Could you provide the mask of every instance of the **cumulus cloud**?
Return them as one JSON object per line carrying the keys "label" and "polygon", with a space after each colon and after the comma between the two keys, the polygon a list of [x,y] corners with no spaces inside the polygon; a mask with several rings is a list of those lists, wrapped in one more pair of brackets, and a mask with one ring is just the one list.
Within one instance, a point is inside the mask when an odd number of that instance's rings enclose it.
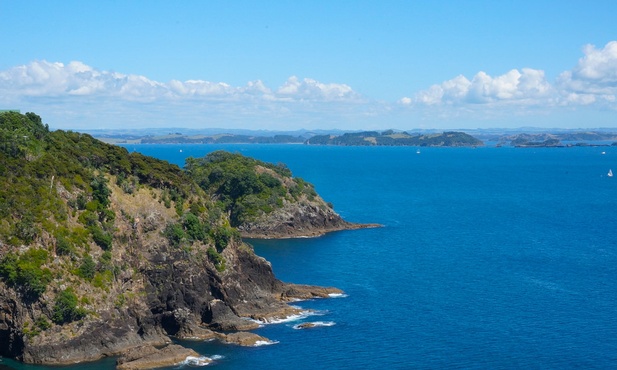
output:
{"label": "cumulus cloud", "polygon": [[233,86],[227,83],[193,79],[184,81],[159,82],[145,76],[100,70],[80,62],[65,63],[42,61],[34,62],[0,71],[0,107],[18,108],[36,111],[41,114],[48,112],[65,121],[74,112],[75,117],[86,117],[83,121],[91,122],[93,116],[98,121],[105,119],[116,125],[131,121],[131,125],[143,121],[149,122],[190,121],[192,125],[201,124],[225,126],[243,124],[247,121],[251,122],[264,121],[271,125],[275,121],[300,125],[302,122],[319,120],[325,123],[335,121],[341,117],[361,116],[372,107],[369,101],[366,107],[360,105],[368,102],[346,84],[325,83],[309,78],[301,79],[293,75],[283,84],[276,88],[267,87],[262,80],[249,81],[243,86]]}
{"label": "cumulus cloud", "polygon": [[616,109],[617,95],[617,41],[611,41],[603,48],[599,49],[592,45],[585,46],[583,50],[584,55],[573,69],[561,73],[554,83],[547,81],[544,71],[530,68],[513,69],[502,75],[493,77],[482,71],[477,73],[471,80],[461,75],[417,93],[412,97],[405,97],[399,100],[400,105],[411,106],[436,106],[471,107],[478,104],[494,107],[515,105],[524,107],[537,106],[570,106],[600,104]]}
{"label": "cumulus cloud", "polygon": [[227,100],[232,101],[261,99],[265,102],[279,101],[284,102],[303,101],[325,102],[334,101],[351,101],[360,98],[350,86],[344,84],[324,83],[307,78],[301,80],[294,76],[290,77],[282,86],[275,90],[268,87],[260,80],[248,82],[245,86],[235,87],[223,82],[215,82],[200,80],[189,80],[185,81],[173,80],[167,83],[158,82],[141,75],[128,75],[106,71],[101,71],[80,62],[73,62],[66,64],[37,61],[29,64],[16,67],[0,72],[0,98],[6,100],[10,97],[59,97],[82,96],[112,97],[130,101],[145,101],[195,99],[210,100]]}
{"label": "cumulus cloud", "polygon": [[514,69],[500,76],[492,77],[484,72],[479,72],[470,80],[461,75],[440,84],[433,85],[428,89],[417,93],[414,98],[404,98],[399,101],[403,104],[410,105],[416,103],[427,105],[447,104],[452,105],[471,103],[477,104],[488,103],[494,104],[515,102],[520,103],[529,103],[548,96],[552,86],[547,82],[543,71],[527,68],[520,70]]}
{"label": "cumulus cloud", "polygon": [[358,97],[357,95],[350,86],[343,84],[337,84],[333,83],[327,84],[311,79],[307,78],[300,80],[294,75],[287,80],[285,84],[278,89],[277,93],[282,96],[313,100],[331,101],[338,100],[354,99]]}
{"label": "cumulus cloud", "polygon": [[611,41],[604,46],[601,50],[592,45],[585,46],[583,50],[584,55],[573,69],[562,73],[557,80],[557,85],[561,89],[564,103],[586,104],[585,105],[596,103],[615,103],[617,95],[617,41]]}

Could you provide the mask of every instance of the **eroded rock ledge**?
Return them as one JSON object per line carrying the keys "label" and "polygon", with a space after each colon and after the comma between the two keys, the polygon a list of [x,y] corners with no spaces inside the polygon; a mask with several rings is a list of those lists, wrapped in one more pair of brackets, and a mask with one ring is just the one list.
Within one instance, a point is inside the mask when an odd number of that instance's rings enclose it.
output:
{"label": "eroded rock ledge", "polygon": [[243,237],[247,238],[262,239],[276,239],[306,237],[314,237],[321,236],[327,233],[338,231],[382,227],[380,224],[363,224],[353,223],[346,221],[319,198],[312,201],[305,200],[297,203],[289,203],[279,209],[252,222],[247,222],[237,227]]}

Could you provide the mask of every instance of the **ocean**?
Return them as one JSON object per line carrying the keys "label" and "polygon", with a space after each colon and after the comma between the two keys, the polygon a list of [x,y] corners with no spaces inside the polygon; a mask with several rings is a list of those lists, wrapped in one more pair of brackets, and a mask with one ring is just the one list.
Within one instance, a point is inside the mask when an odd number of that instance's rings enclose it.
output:
{"label": "ocean", "polygon": [[[124,147],[181,165],[188,156],[200,157],[220,148],[270,162],[287,164],[294,174],[314,184],[318,193],[350,222],[383,224],[382,228],[337,232],[316,238],[277,240],[249,240],[257,253],[271,262],[276,276],[283,281],[337,287],[346,291],[343,297],[297,302],[297,306],[313,311],[312,315],[262,327],[255,332],[272,340],[276,344],[246,348],[212,342],[181,342],[206,356],[217,356],[211,367],[219,369],[346,369],[369,368],[414,369],[455,368],[473,369],[550,368],[617,368],[617,179],[606,176],[609,169],[617,169],[617,147],[527,148],[426,148],[396,147],[323,147],[319,146],[238,144],[234,145],[128,145]],[[113,369],[113,358],[73,368]],[[293,327],[301,322],[319,322],[317,327],[299,330]],[[36,367],[19,365],[26,370]]]}

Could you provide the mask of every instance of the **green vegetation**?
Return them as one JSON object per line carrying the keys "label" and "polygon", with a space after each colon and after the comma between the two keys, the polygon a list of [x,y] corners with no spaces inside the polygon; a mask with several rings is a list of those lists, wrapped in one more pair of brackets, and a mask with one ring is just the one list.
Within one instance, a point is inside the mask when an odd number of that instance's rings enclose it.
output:
{"label": "green vegetation", "polygon": [[482,146],[483,142],[465,133],[459,132],[446,132],[438,134],[412,135],[406,132],[397,132],[390,130],[381,133],[374,131],[351,133],[346,133],[340,136],[326,135],[321,135],[315,136],[307,140],[305,144],[322,145],[364,146]]}
{"label": "green vegetation", "polygon": [[45,249],[31,248],[20,255],[9,251],[0,262],[0,276],[9,284],[21,290],[27,295],[37,299],[44,292],[52,278],[51,270],[42,266],[48,261],[48,253]]}
{"label": "green vegetation", "polygon": [[219,207],[230,214],[231,225],[235,227],[245,222],[252,221],[263,214],[267,214],[283,206],[285,200],[291,201],[296,200],[303,195],[311,198],[316,195],[313,186],[299,178],[292,178],[290,170],[283,164],[271,164],[237,154],[220,151],[216,151],[203,158],[188,158],[185,167],[188,173],[200,187],[217,199]]}
{"label": "green vegetation", "polygon": [[215,248],[211,247],[210,246],[207,250],[207,255],[209,259],[215,266],[218,271],[221,272],[225,270],[225,261],[223,257]]}
{"label": "green vegetation", "polygon": [[[161,194],[161,199],[181,215],[185,206],[205,193],[178,166],[98,141],[89,135],[66,131],[50,131],[37,114],[12,112],[0,112],[0,281],[30,301],[40,300],[44,306],[52,307],[51,322],[62,324],[83,318],[87,312],[77,305],[76,289],[91,291],[96,288],[117,297],[115,280],[121,271],[122,261],[114,262],[111,251],[114,245],[126,244],[134,230],[117,231],[118,217],[133,224],[136,220],[124,214],[117,216],[112,208],[112,191],[114,184],[122,190],[118,196],[133,194],[143,187],[151,188],[151,194]],[[187,216],[179,225],[186,227],[186,243],[197,240],[215,246],[214,240],[210,235],[211,226],[221,224],[222,211],[207,212],[206,204],[195,201],[195,217]],[[46,316],[39,316],[23,333],[31,337],[52,325]],[[97,300],[94,295],[83,299],[89,303]],[[61,290],[57,289],[64,286],[75,287]]]}
{"label": "green vegetation", "polygon": [[93,280],[96,270],[96,264],[93,259],[90,255],[86,255],[83,259],[77,271],[77,275],[89,281]]}
{"label": "green vegetation", "polygon": [[[193,183],[179,167],[138,153],[129,153],[126,149],[100,142],[89,135],[61,130],[50,132],[47,125],[43,125],[40,117],[34,113],[2,112],[0,116],[0,175],[4,181],[0,182],[0,240],[13,245],[30,244],[47,233],[57,234],[57,225],[63,225],[69,216],[75,215],[88,232],[93,241],[105,250],[110,250],[113,242],[113,212],[108,208],[110,201],[110,191],[107,174],[115,175],[124,191],[130,194],[140,183],[164,190],[171,201],[181,204],[195,189]],[[69,255],[80,245],[66,235],[56,235],[59,254]],[[65,202],[60,195],[64,189],[73,195]]]}
{"label": "green vegetation", "polygon": [[86,310],[77,306],[78,298],[71,288],[67,288],[59,293],[56,298],[53,308],[52,321],[57,324],[61,324],[79,320],[86,316]]}

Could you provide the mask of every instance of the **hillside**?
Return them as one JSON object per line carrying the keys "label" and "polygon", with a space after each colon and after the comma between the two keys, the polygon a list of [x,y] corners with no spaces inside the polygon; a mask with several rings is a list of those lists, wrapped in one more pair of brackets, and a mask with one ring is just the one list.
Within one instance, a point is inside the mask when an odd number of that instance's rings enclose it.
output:
{"label": "hillside", "polygon": [[412,135],[406,132],[396,132],[392,130],[383,132],[369,131],[354,133],[346,133],[342,135],[321,135],[315,136],[307,140],[305,144],[320,145],[362,146],[449,146],[482,146],[483,142],[463,132],[447,132],[436,134],[420,134]]}
{"label": "hillside", "polygon": [[316,192],[313,185],[297,177],[292,177],[291,171],[283,164],[274,165],[237,154],[218,151],[198,159],[188,157],[185,169],[188,173],[206,192],[212,196],[218,206],[229,214],[231,226],[237,228],[244,237],[257,238],[271,238],[309,236],[319,235],[331,231],[369,227],[373,227],[378,225],[369,225],[353,224],[346,221],[333,211],[332,205],[325,202]]}
{"label": "hillside", "polygon": [[[313,204],[309,198],[321,202],[310,185],[293,177],[284,167],[258,163],[253,169],[233,171],[221,158],[239,159],[226,153],[216,153],[204,159],[191,159],[185,171],[174,165],[95,140],[91,136],[74,132],[51,131],[36,114],[0,113],[0,344],[0,355],[30,363],[61,364],[95,360],[101,357],[120,354],[138,346],[164,345],[170,342],[170,337],[216,338],[250,345],[261,338],[250,334],[236,335],[228,332],[255,328],[256,324],[243,318],[263,319],[288,315],[296,310],[285,303],[291,299],[317,296],[326,297],[338,289],[293,285],[275,279],[268,262],[254,254],[250,246],[242,242],[237,226],[250,236],[250,224],[292,204]],[[223,180],[246,178],[251,181]]]}

